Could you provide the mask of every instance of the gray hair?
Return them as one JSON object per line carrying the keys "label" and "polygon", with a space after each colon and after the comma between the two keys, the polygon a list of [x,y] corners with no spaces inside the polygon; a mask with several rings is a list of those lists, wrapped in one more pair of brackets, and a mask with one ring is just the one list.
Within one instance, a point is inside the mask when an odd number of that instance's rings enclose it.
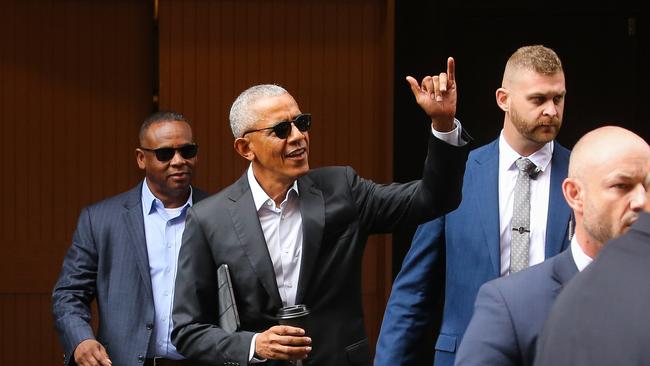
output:
{"label": "gray hair", "polygon": [[230,110],[229,119],[232,132],[235,138],[242,137],[243,133],[253,125],[258,119],[257,113],[252,110],[252,106],[261,98],[278,96],[283,94],[288,93],[285,89],[277,85],[271,84],[263,84],[253,86],[247,89],[238,96],[234,102]]}

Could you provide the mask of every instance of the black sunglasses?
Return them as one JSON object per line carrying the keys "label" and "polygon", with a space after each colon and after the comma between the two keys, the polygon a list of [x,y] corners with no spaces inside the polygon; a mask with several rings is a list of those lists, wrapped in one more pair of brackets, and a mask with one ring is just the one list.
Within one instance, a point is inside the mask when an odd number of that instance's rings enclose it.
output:
{"label": "black sunglasses", "polygon": [[169,147],[164,147],[155,149],[151,149],[142,147],[139,148],[145,151],[154,152],[156,157],[158,161],[162,162],[166,162],[172,159],[175,155],[177,150],[184,159],[189,159],[193,158],[197,155],[198,149],[198,144],[187,144],[177,148]]}
{"label": "black sunglasses", "polygon": [[271,127],[264,128],[252,130],[247,131],[242,134],[242,137],[249,133],[272,129],[276,136],[281,139],[286,139],[291,132],[292,127],[291,125],[292,123],[297,127],[299,131],[304,132],[308,131],[311,126],[311,114],[301,114],[296,116],[294,120],[290,121],[283,121],[278,123]]}

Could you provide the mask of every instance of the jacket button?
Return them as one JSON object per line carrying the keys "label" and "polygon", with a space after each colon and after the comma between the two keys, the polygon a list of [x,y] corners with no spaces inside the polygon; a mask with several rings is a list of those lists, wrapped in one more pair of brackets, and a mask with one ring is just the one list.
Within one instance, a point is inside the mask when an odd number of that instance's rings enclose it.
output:
{"label": "jacket button", "polygon": [[138,362],[140,363],[144,363],[145,357],[141,355],[139,355],[138,358]]}
{"label": "jacket button", "polygon": [[147,323],[146,325],[146,329],[148,330],[152,330],[153,328],[153,324],[151,323]]}

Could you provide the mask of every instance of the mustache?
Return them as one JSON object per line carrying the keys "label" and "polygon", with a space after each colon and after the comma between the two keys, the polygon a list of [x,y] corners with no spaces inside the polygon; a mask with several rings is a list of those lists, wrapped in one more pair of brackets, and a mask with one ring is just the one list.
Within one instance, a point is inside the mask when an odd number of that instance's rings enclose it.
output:
{"label": "mustache", "polygon": [[537,120],[537,125],[540,126],[558,126],[562,123],[561,122],[560,118],[556,116],[552,117],[541,118]]}

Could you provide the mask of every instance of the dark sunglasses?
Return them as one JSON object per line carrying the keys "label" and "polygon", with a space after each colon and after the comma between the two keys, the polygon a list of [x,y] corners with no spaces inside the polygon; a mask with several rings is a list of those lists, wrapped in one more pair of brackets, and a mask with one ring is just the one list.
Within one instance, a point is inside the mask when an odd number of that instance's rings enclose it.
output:
{"label": "dark sunglasses", "polygon": [[246,131],[242,136],[242,137],[249,133],[267,130],[271,129],[276,136],[281,139],[286,139],[291,132],[292,127],[291,125],[292,123],[297,127],[299,131],[304,132],[308,131],[311,126],[311,114],[301,114],[296,116],[294,120],[290,121],[283,121],[278,123],[271,127],[264,128]]}
{"label": "dark sunglasses", "polygon": [[150,152],[154,152],[156,157],[158,161],[162,162],[166,162],[172,159],[175,155],[177,150],[184,159],[189,159],[193,158],[197,155],[198,149],[198,144],[187,144],[177,148],[169,147],[164,147],[155,149],[151,149],[142,147],[139,149]]}

